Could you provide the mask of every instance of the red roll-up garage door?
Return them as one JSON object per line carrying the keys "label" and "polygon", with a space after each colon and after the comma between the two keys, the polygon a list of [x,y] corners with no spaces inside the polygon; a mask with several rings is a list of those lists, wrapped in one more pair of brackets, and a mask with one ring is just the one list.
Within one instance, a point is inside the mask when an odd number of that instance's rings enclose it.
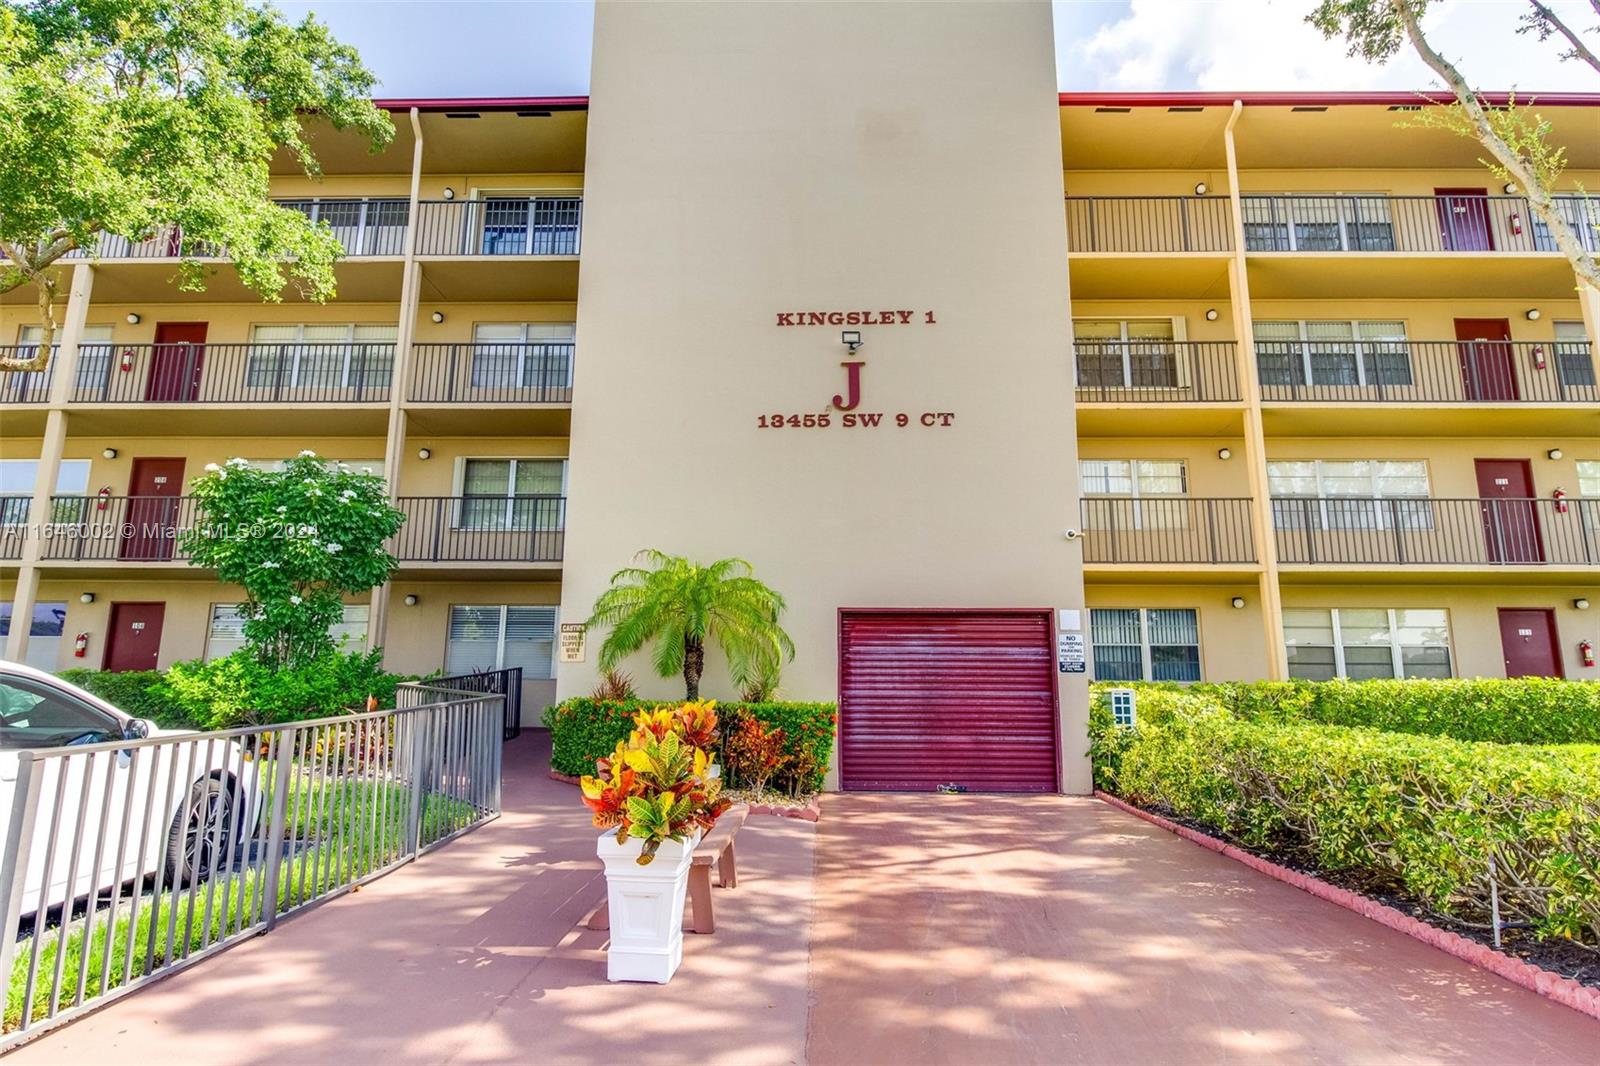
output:
{"label": "red roll-up garage door", "polygon": [[1056,696],[1050,614],[1046,611],[845,611],[840,613],[841,783],[846,790],[932,790],[943,784],[956,783],[974,791],[1049,792],[1056,790]]}

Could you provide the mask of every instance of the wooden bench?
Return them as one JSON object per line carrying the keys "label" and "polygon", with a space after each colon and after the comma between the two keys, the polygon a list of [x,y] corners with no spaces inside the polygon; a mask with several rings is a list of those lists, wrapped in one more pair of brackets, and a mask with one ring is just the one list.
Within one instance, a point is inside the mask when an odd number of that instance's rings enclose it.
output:
{"label": "wooden bench", "polygon": [[[712,866],[717,865],[719,888],[736,888],[737,879],[734,840],[749,814],[747,805],[739,804],[726,811],[698,844],[692,857],[688,883],[688,891],[693,916],[690,928],[694,933],[709,934],[715,931],[710,875]],[[605,930],[609,928],[609,903],[604,899],[586,924],[590,930]]]}

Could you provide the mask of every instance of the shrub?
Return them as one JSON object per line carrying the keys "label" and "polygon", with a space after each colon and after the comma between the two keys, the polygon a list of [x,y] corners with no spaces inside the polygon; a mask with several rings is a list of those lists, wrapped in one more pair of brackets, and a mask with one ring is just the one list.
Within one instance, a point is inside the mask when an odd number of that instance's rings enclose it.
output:
{"label": "shrub", "polygon": [[[832,757],[836,711],[835,704],[788,702],[750,703],[729,702],[717,705],[722,716],[730,721],[743,712],[753,715],[763,726],[783,730],[785,763],[774,776],[773,786],[795,795],[819,791]],[[607,755],[631,732],[634,713],[658,706],[654,701],[626,700],[605,701],[580,697],[546,708],[541,721],[551,732],[553,770],[573,777],[590,772],[596,760]],[[747,784],[731,774],[727,786],[736,787]],[[726,753],[719,750],[720,760],[727,770]]]}
{"label": "shrub", "polygon": [[1139,804],[1163,807],[1253,846],[1355,877],[1370,886],[1400,889],[1449,915],[1481,923],[1489,913],[1489,861],[1496,863],[1502,912],[1533,924],[1538,934],[1600,943],[1600,756],[1595,749],[1479,743],[1231,714],[1207,693],[1162,694],[1141,705],[1137,727],[1117,730],[1103,707],[1092,714],[1097,783]]}
{"label": "shrub", "polygon": [[725,723],[724,756],[730,779],[736,779],[748,783],[758,797],[765,791],[767,782],[786,761],[784,750],[785,734],[781,728],[766,728],[754,715],[742,710]]}
{"label": "shrub", "polygon": [[636,699],[636,693],[630,675],[617,669],[610,669],[603,674],[591,695],[592,699],[599,701],[615,701]]}
{"label": "shrub", "polygon": [[1432,679],[1306,682],[1302,681],[1204,684],[1191,686],[1131,685],[1138,690],[1140,717],[1154,692],[1184,691],[1208,695],[1239,716],[1251,720],[1319,722],[1325,724],[1366,726],[1390,732],[1447,736],[1460,740],[1532,744],[1600,743],[1600,682],[1528,678],[1520,679]]}
{"label": "shrub", "polygon": [[264,665],[245,649],[219,660],[178,662],[166,673],[165,686],[178,710],[199,729],[224,729],[244,725],[275,724],[363,711],[371,697],[381,706],[393,706],[396,686],[404,677],[384,672],[381,652],[347,654],[328,650],[300,667],[276,668]]}
{"label": "shrub", "polygon": [[165,681],[165,675],[161,670],[113,672],[77,668],[60,671],[58,675],[62,680],[91,692],[129,715],[149,719],[166,728],[200,728],[189,716],[189,710],[177,700]]}

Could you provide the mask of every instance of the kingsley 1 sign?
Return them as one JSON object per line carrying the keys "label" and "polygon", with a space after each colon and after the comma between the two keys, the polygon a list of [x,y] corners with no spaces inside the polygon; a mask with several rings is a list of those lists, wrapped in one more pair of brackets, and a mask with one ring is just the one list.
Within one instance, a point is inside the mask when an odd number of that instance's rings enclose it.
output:
{"label": "kingsley 1 sign", "polygon": [[[828,429],[836,425],[846,429],[906,428],[911,427],[946,428],[953,425],[955,414],[947,411],[895,412],[857,410],[863,402],[863,371],[867,363],[860,350],[866,342],[860,330],[846,328],[841,334],[841,342],[848,348],[848,358],[839,364],[844,372],[842,385],[819,411],[804,413],[776,411],[757,415],[757,427],[764,429]],[[934,311],[857,309],[852,310],[786,311],[775,312],[775,324],[780,328],[937,325]]]}

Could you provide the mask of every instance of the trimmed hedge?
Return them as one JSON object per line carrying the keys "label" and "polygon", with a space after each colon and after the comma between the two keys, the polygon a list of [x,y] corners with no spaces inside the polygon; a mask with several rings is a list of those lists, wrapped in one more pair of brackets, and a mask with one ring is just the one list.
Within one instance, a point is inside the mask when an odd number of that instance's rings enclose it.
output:
{"label": "trimmed hedge", "polygon": [[[1600,743],[1600,682],[1527,678],[1523,679],[1428,679],[1307,682],[1303,681],[1199,684],[1185,687],[1183,691],[1208,695],[1241,718],[1271,721],[1302,721],[1326,724],[1366,726],[1384,731],[1450,737],[1460,740],[1528,744]],[[1148,692],[1176,686],[1132,685],[1139,690],[1141,711]]]}
{"label": "trimmed hedge", "polygon": [[1482,924],[1489,912],[1488,863],[1494,858],[1503,915],[1534,924],[1537,934],[1600,944],[1600,747],[1546,747],[1472,742],[1351,727],[1242,717],[1226,710],[1212,693],[1153,692],[1141,696],[1137,727],[1120,730],[1100,700],[1090,714],[1096,784],[1137,804],[1163,808],[1259,849],[1351,877],[1371,887],[1399,889],[1447,914]]}
{"label": "trimmed hedge", "polygon": [[[552,735],[551,769],[574,777],[594,773],[595,760],[611,754],[619,741],[625,740],[631,730],[633,717],[638,710],[673,705],[681,701],[628,700],[610,701],[579,697],[546,708],[541,719]],[[831,761],[837,706],[831,703],[778,702],[717,702],[717,712],[725,727],[738,714],[752,714],[765,728],[782,728],[785,734],[784,751],[791,766],[800,765],[803,772],[799,780],[790,779],[788,773],[780,770],[773,787],[799,793],[818,791]],[[731,777],[724,784],[738,788],[741,783]]]}
{"label": "trimmed hedge", "polygon": [[126,713],[136,717],[149,719],[166,728],[196,729],[201,728],[165,682],[165,673],[161,671],[139,671],[113,672],[76,668],[61,671],[57,674],[62,680],[87,690]]}

